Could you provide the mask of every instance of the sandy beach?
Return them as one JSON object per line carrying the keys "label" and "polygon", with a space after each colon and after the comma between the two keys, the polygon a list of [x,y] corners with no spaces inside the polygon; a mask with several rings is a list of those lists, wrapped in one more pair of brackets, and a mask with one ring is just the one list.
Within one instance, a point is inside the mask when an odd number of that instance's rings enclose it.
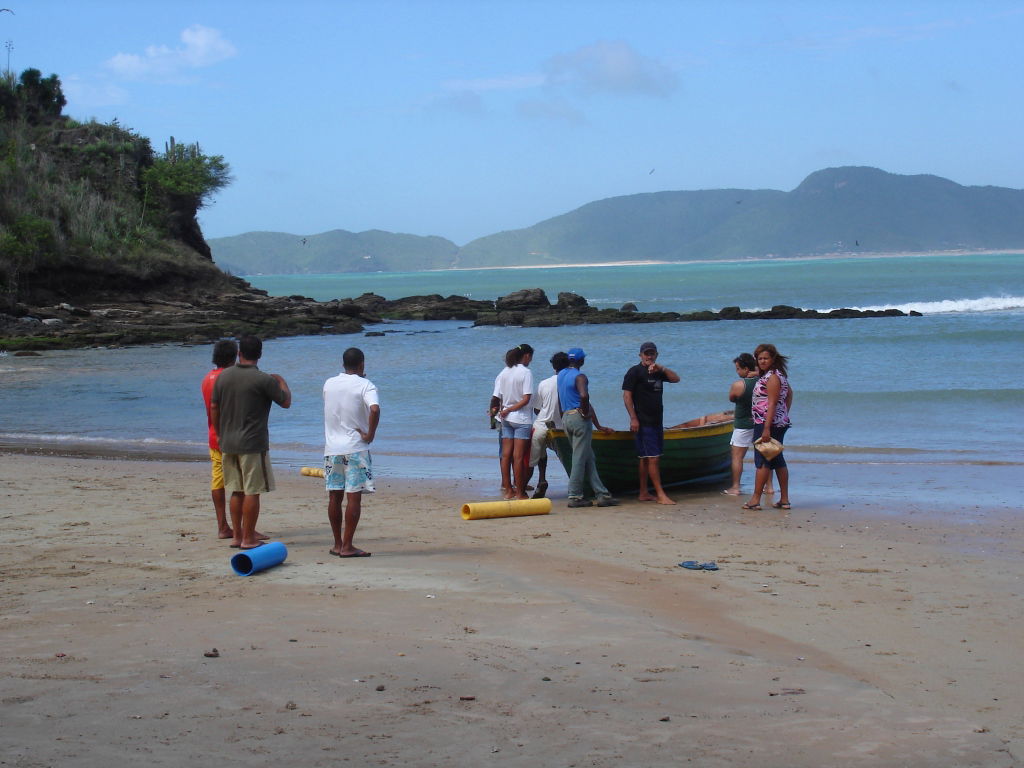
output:
{"label": "sandy beach", "polygon": [[[952,493],[947,508],[880,508],[852,500],[801,507],[800,475],[794,471],[793,511],[746,512],[716,489],[678,493],[675,508],[626,501],[620,508],[566,509],[563,476],[552,478],[553,511],[545,516],[466,522],[458,515],[460,503],[481,498],[480,480],[448,483],[383,479],[367,500],[356,542],[374,557],[342,561],[327,554],[331,544],[321,481],[279,469],[277,491],[265,497],[260,528],[288,546],[287,563],[248,578],[232,574],[227,542],[216,539],[204,462],[135,461],[6,453],[0,457],[2,667],[0,766],[194,765],[625,766],[1015,766],[1024,761],[1024,675],[1020,662],[1024,536],[1015,510],[965,508]],[[956,467],[974,483],[1005,482],[1006,467]],[[683,570],[678,561],[718,561],[718,572]],[[837,488],[857,487],[858,477],[830,467]],[[883,481],[894,488],[909,478],[896,470]]]}

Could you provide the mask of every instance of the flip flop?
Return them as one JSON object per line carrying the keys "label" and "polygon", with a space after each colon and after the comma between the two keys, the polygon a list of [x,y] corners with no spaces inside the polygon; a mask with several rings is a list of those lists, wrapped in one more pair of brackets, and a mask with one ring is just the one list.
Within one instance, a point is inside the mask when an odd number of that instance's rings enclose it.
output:
{"label": "flip flop", "polygon": [[341,558],[349,558],[366,557],[370,557],[373,553],[363,551],[351,554],[338,554],[337,556]]}
{"label": "flip flop", "polygon": [[752,505],[748,503],[744,503],[741,507],[741,509],[748,510],[759,511],[763,508],[758,504]]}
{"label": "flip flop", "polygon": [[264,546],[264,542],[261,542],[261,543],[251,547],[243,546],[239,546],[238,548],[244,551],[249,550],[251,550]]}
{"label": "flip flop", "polygon": [[691,570],[703,570],[703,565],[694,560],[689,561],[685,561],[678,563],[679,567]]}
{"label": "flip flop", "polygon": [[789,510],[791,509],[791,504],[788,502],[780,502],[773,503],[772,507],[776,509]]}
{"label": "flip flop", "polygon": [[716,563],[712,561],[712,562],[703,563],[698,566],[704,570],[715,571],[720,570]]}

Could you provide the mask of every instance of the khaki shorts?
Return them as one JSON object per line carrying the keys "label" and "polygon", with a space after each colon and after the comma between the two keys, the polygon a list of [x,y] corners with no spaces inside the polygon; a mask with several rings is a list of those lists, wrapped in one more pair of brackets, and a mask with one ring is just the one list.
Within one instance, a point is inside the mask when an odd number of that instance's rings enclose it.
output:
{"label": "khaki shorts", "polygon": [[210,448],[209,453],[211,464],[211,490],[222,490],[225,486],[222,459],[222,455],[220,451],[215,449]]}
{"label": "khaki shorts", "polygon": [[248,454],[236,454],[222,453],[222,460],[225,490],[229,493],[242,493],[246,495],[256,495],[275,490],[275,485],[268,452]]}
{"label": "khaki shorts", "polygon": [[529,467],[536,467],[546,452],[549,442],[548,435],[549,429],[548,422],[535,421],[531,438],[531,448],[529,460]]}

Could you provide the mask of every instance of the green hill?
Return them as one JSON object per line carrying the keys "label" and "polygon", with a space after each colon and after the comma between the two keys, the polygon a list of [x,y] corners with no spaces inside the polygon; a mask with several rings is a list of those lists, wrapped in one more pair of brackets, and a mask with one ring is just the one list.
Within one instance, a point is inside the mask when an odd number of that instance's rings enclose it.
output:
{"label": "green hill", "polygon": [[606,199],[524,229],[500,233],[475,240],[459,249],[461,267],[503,264],[597,262],[628,260],[689,260],[806,255],[834,253],[1024,248],[1024,190],[990,187],[968,187],[931,175],[902,176],[867,167],[844,167],[815,171],[790,193],[767,190],[720,190],[654,193]]}
{"label": "green hill", "polygon": [[455,265],[458,249],[455,244],[441,237],[424,237],[373,230],[360,233],[336,230],[306,237],[276,232],[252,232],[228,238],[211,238],[209,242],[217,264],[234,274],[287,273],[314,273],[408,271],[449,268]]}
{"label": "green hill", "polygon": [[445,239],[375,232],[356,234],[338,231],[307,237],[274,233],[253,233],[210,241],[216,261],[236,274],[305,272],[398,271],[452,267],[509,266],[654,260],[671,261],[850,253],[1024,248],[1024,190],[993,187],[966,187],[933,175],[898,175],[865,166],[817,170],[792,191],[729,189],[648,193],[600,200],[523,229],[497,233],[473,241],[460,248]]}

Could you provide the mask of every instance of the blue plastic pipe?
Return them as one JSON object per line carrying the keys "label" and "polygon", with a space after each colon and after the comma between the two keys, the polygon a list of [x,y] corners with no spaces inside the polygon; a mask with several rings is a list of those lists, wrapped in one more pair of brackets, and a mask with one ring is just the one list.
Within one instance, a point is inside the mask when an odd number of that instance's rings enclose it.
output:
{"label": "blue plastic pipe", "polygon": [[248,576],[252,574],[278,565],[285,561],[287,554],[287,550],[284,544],[280,542],[268,542],[256,548],[237,553],[231,558],[231,565],[236,574],[243,576]]}

